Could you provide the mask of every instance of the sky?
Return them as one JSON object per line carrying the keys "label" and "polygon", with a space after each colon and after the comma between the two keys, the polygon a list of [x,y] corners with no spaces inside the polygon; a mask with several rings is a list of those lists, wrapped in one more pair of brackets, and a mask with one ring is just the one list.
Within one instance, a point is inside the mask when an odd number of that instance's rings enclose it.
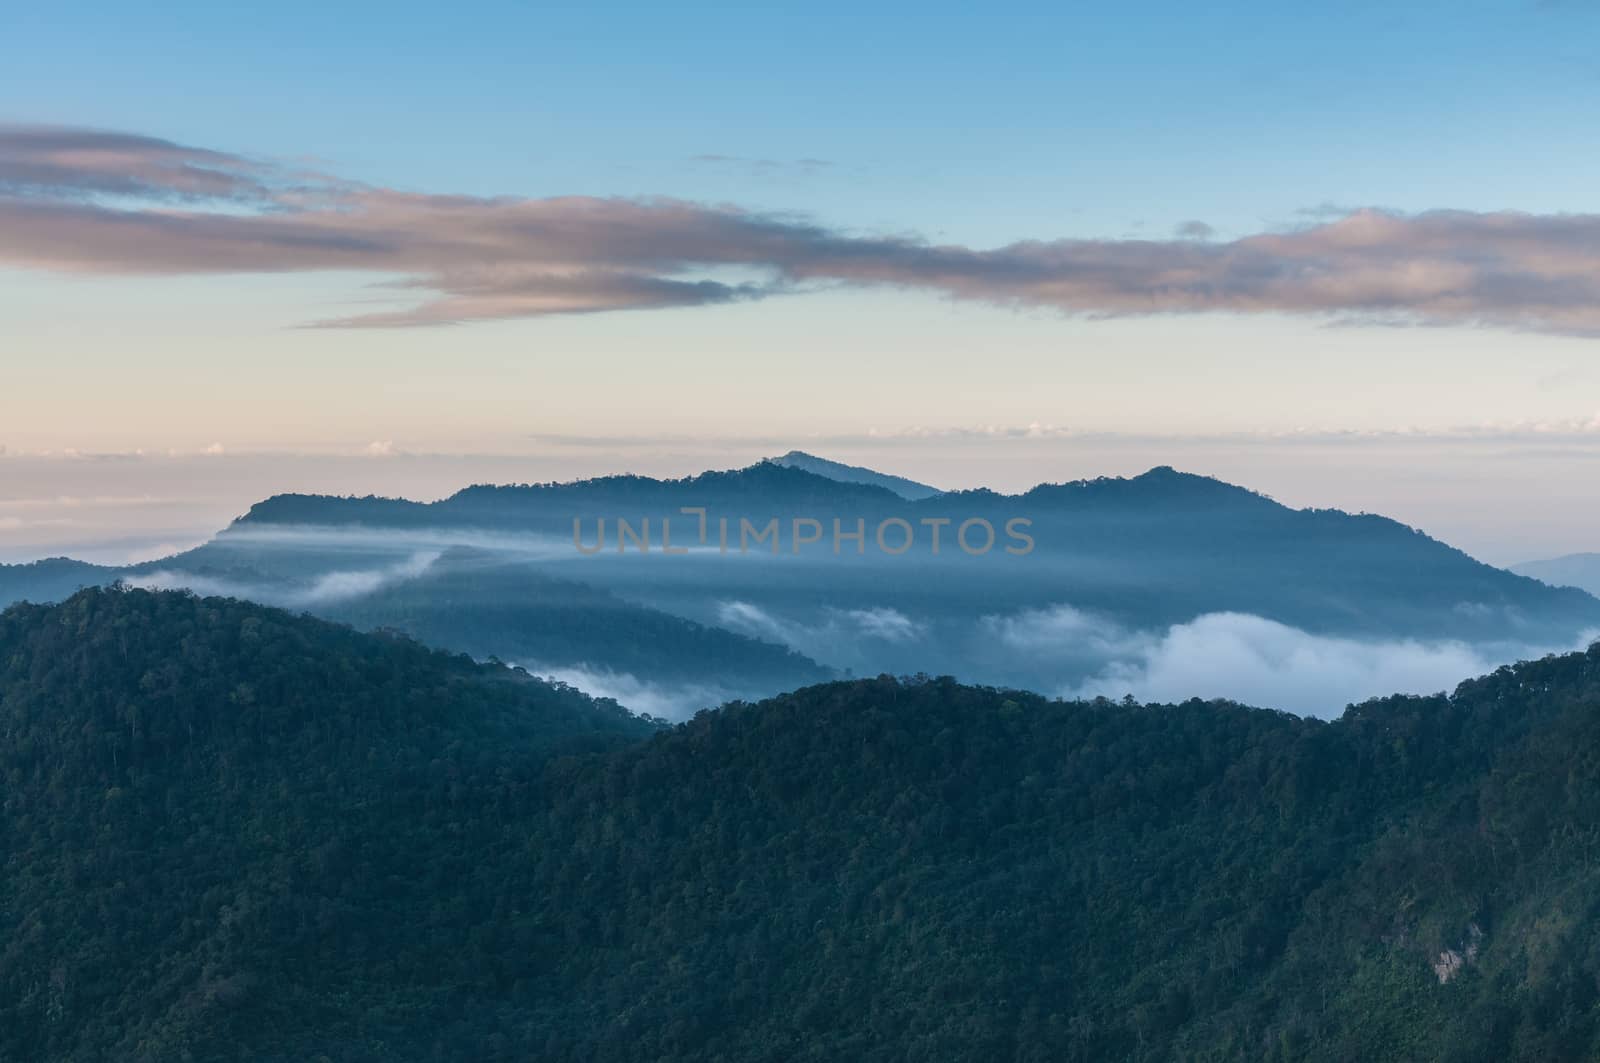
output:
{"label": "sky", "polygon": [[1289,503],[1386,512],[1498,564],[1600,547],[1593,483],[1600,464],[1600,49],[1600,3],[1528,0],[1502,3],[899,5],[311,5],[14,4],[0,24],[0,560],[58,552],[138,555],[202,536],[264,494],[295,489],[438,496],[471,481],[548,479],[626,470],[679,475],[801,448],[947,485],[1009,488],[1168,464],[1241,482]]}

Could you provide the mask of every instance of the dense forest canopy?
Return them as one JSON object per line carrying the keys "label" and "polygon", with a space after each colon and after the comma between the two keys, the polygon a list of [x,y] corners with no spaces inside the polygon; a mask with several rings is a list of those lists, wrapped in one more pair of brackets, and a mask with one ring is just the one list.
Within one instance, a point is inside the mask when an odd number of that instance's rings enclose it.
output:
{"label": "dense forest canopy", "polygon": [[630,1060],[1580,1059],[1599,1050],[1600,649],[1500,670],[1442,697],[1375,700],[1329,724],[1225,703],[1166,705],[1066,702],[931,679],[842,681],[703,714],[671,730],[514,672],[246,603],[131,591],[86,591],[55,607],[17,607],[0,616],[0,1060]]}

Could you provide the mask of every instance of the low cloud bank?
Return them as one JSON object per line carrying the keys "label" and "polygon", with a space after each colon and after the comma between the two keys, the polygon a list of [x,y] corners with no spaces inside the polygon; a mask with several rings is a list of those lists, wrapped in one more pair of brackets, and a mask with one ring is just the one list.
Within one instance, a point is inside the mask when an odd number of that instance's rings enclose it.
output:
{"label": "low cloud bank", "polygon": [[1067,696],[1122,696],[1130,693],[1137,701],[1175,702],[1193,697],[1222,698],[1326,719],[1339,715],[1346,705],[1389,694],[1427,694],[1450,691],[1463,680],[1489,672],[1500,665],[1575,647],[1500,646],[1498,651],[1457,642],[1375,641],[1316,635],[1257,616],[1234,613],[1207,614],[1160,634],[1137,637],[1129,656],[1111,661],[1088,681],[1060,691]]}
{"label": "low cloud bank", "polygon": [[1581,648],[1600,635],[1591,631],[1565,645],[1546,645],[1512,641],[1484,644],[1449,640],[1383,639],[1315,634],[1256,615],[1228,612],[1210,613],[1164,629],[1138,629],[1066,604],[962,621],[927,622],[890,608],[825,609],[807,621],[746,602],[723,602],[717,618],[727,627],[787,645],[827,664],[870,675],[877,672],[951,674],[967,681],[1022,687],[1067,698],[1132,697],[1142,702],[1180,702],[1191,698],[1224,699],[1321,718],[1337,717],[1348,704],[1392,694],[1427,694],[1452,690],[1458,683],[1508,663]]}
{"label": "low cloud bank", "polygon": [[1082,659],[1086,652],[1101,659],[1088,678],[1060,685],[1052,691],[1065,697],[1132,696],[1140,702],[1176,702],[1195,697],[1225,699],[1322,718],[1337,717],[1348,704],[1393,694],[1428,694],[1451,691],[1459,682],[1513,662],[1581,648],[1600,634],[1592,631],[1569,645],[1547,646],[1511,642],[1483,645],[1451,640],[1371,639],[1315,634],[1256,615],[1228,612],[1206,614],[1161,632],[1135,631],[1064,605],[984,621],[1007,646],[1052,659]]}

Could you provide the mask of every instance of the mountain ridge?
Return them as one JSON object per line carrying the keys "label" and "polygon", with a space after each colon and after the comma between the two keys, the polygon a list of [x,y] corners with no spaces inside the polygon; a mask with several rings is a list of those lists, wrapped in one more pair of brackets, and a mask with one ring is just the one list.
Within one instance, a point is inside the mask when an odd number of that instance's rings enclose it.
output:
{"label": "mountain ridge", "polygon": [[866,467],[850,465],[816,456],[800,450],[791,450],[785,454],[767,460],[773,463],[798,468],[842,482],[871,484],[884,487],[907,500],[914,501],[944,493],[942,490],[901,476],[883,473]]}
{"label": "mountain ridge", "polygon": [[[525,499],[590,494],[613,498],[630,489],[654,501],[669,493],[700,488],[712,489],[810,486],[812,494],[833,491],[849,499],[916,504],[983,493],[998,499],[1013,500],[1067,493],[1137,493],[1179,490],[1185,495],[1248,498],[1271,501],[1264,495],[1213,477],[1179,471],[1170,466],[1158,466],[1132,477],[1102,477],[1038,484],[1024,491],[1009,494],[984,487],[946,491],[928,488],[933,494],[909,499],[880,484],[837,480],[800,466],[784,465],[774,458],[731,470],[713,470],[677,478],[659,478],[633,474],[618,474],[564,481],[471,485],[431,503],[396,497],[284,493],[260,501],[233,523],[309,523],[295,510],[314,505],[346,504],[362,516],[388,511],[395,515],[447,509],[486,497]],[[865,469],[884,480],[903,479]]]}

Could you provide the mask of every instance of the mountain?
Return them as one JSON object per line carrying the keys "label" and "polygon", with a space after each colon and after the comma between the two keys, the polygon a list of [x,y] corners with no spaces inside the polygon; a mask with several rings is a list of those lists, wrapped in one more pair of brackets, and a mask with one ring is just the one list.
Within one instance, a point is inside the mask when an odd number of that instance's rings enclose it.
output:
{"label": "mountain", "polygon": [[21,601],[58,601],[85,587],[101,585],[115,578],[117,570],[62,557],[24,564],[0,565],[0,608]]}
{"label": "mountain", "polygon": [[[1130,479],[1106,478],[1037,487],[1020,495],[960,490],[910,502],[879,486],[843,483],[770,462],[676,481],[622,476],[564,484],[469,488],[437,503],[283,496],[260,503],[220,538],[285,534],[291,529],[465,537],[468,530],[510,532],[541,540],[551,557],[566,556],[587,583],[711,624],[725,601],[748,602],[814,624],[819,606],[846,611],[890,606],[934,621],[1070,605],[1132,628],[1164,627],[1210,612],[1246,612],[1312,632],[1409,638],[1504,639],[1508,633],[1565,642],[1600,623],[1600,600],[1493,568],[1394,520],[1331,510],[1294,510],[1244,488],[1162,467]],[[619,548],[618,521],[653,522],[653,564]],[[683,558],[660,558],[662,521],[671,521],[675,545],[697,545],[698,519],[684,507],[706,510],[708,549]],[[966,521],[985,521],[996,535],[983,557],[968,557],[951,540]],[[874,540],[881,522],[899,519],[912,526],[912,549],[890,557]],[[738,543],[741,519],[759,528],[778,520],[778,548]],[[822,524],[821,543],[802,550],[793,542],[795,518]],[[832,553],[834,520],[843,532],[865,527],[865,537]],[[1015,519],[1034,544],[1023,557],[1004,550],[1022,543],[1004,530]],[[576,525],[585,544],[605,546],[596,556],[579,558],[573,539]],[[719,551],[716,524],[728,521],[731,557]],[[945,521],[937,558],[927,521]],[[897,671],[912,662],[885,660]],[[891,546],[906,532],[890,529]]]}
{"label": "mountain", "polygon": [[688,699],[678,716],[731,699],[763,696],[831,678],[829,670],[790,649],[625,601],[611,593],[574,580],[559,578],[528,564],[509,563],[494,552],[453,548],[431,562],[414,577],[386,581],[367,593],[312,605],[315,613],[365,629],[383,628],[401,631],[429,645],[520,664],[535,672],[558,671],[625,675],[668,687],[664,696]]}
{"label": "mountain", "polygon": [[1600,649],[1502,669],[1446,696],[1373,700],[1331,724],[1218,702],[1150,706],[1062,701],[938,680],[837,682],[701,715],[669,731],[513,672],[241,602],[93,589],[54,607],[18,606],[0,616],[0,853],[0,1060],[333,1061],[919,1059],[1569,1060],[1600,1052],[1600,873],[1593,860],[1600,805]]}
{"label": "mountain", "polygon": [[839,482],[872,485],[882,487],[905,499],[915,501],[942,494],[939,489],[902,477],[878,472],[872,469],[844,464],[795,450],[769,460],[775,464],[798,469]]}
{"label": "mountain", "polygon": [[[653,712],[679,716],[726,698],[766,696],[832,674],[950,673],[966,681],[1047,691],[1245,696],[1324,716],[1385,689],[1437,690],[1501,662],[1574,647],[1600,628],[1600,600],[1576,588],[1557,588],[1488,565],[1400,523],[1375,515],[1291,508],[1242,487],[1160,466],[1138,476],[1041,485],[1018,495],[966,489],[910,500],[879,484],[843,482],[774,460],[670,481],[621,475],[568,483],[470,487],[437,502],[285,495],[264,500],[205,545],[163,561],[98,572],[100,579],[239,596],[373,626],[396,626],[447,648],[536,665]],[[1314,682],[1285,663],[1309,658],[1338,674]],[[19,597],[0,572],[0,601]],[[449,559],[473,551],[471,573]]]}
{"label": "mountain", "polygon": [[7,944],[0,962],[0,1060],[217,1058],[220,1047],[192,1058],[182,1046],[246,1014],[263,1023],[251,1034],[260,1049],[272,1048],[274,1023],[318,1025],[332,1000],[308,1000],[291,986],[383,967],[387,918],[418,918],[417,935],[453,935],[471,891],[446,899],[439,885],[469,873],[487,839],[482,825],[536,781],[541,760],[637,739],[655,727],[610,704],[497,667],[241,602],[90,589],[55,607],[17,606],[0,615],[0,771],[7,783],[0,825],[0,934]]}
{"label": "mountain", "polygon": [[874,484],[847,483],[767,460],[741,469],[705,472],[691,477],[664,480],[624,474],[560,483],[471,486],[433,503],[370,496],[358,498],[291,494],[275,496],[255,505],[235,523],[235,528],[291,525],[358,526],[372,529],[449,528],[466,527],[552,534],[569,541],[574,518],[676,516],[680,506],[705,506],[710,510],[756,512],[775,507],[774,514],[802,513],[846,505],[865,511],[885,510],[904,500],[888,489]]}
{"label": "mountain", "polygon": [[835,672],[786,647],[625,600],[606,590],[560,576],[503,552],[463,547],[417,551],[403,545],[283,541],[258,543],[245,536],[232,536],[175,557],[118,569],[61,560],[0,570],[0,586],[8,600],[55,601],[85,586],[106,586],[123,579],[133,586],[156,589],[182,588],[304,611],[361,628],[399,631],[434,647],[507,662],[583,684],[586,690],[616,696],[638,711],[681,717],[728,700],[761,697],[832,677]]}
{"label": "mountain", "polygon": [[1556,587],[1575,587],[1591,594],[1600,594],[1600,553],[1578,553],[1545,560],[1527,562],[1512,566],[1511,571]]}
{"label": "mountain", "polygon": [[[1160,466],[1139,476],[1043,485],[1013,496],[982,490],[953,491],[913,501],[873,484],[845,483],[767,461],[747,468],[678,480],[614,477],[572,483],[470,488],[435,503],[280,496],[255,507],[215,542],[281,541],[311,532],[355,540],[380,537],[418,549],[442,542],[516,542],[545,566],[639,604],[784,645],[827,666],[867,674],[948,671],[967,680],[1048,690],[1071,690],[1108,668],[1142,667],[1136,659],[1086,652],[1086,640],[1057,637],[1053,617],[1101,632],[1098,646],[1130,648],[1209,615],[1253,617],[1319,638],[1469,644],[1487,662],[1575,646],[1584,633],[1600,628],[1600,601],[1578,590],[1556,588],[1486,565],[1416,530],[1380,516],[1288,507],[1244,488]],[[650,534],[648,556],[619,536],[623,521]],[[663,530],[676,548],[700,547],[685,555],[664,555]],[[815,532],[820,542],[800,545],[801,532]]]}

